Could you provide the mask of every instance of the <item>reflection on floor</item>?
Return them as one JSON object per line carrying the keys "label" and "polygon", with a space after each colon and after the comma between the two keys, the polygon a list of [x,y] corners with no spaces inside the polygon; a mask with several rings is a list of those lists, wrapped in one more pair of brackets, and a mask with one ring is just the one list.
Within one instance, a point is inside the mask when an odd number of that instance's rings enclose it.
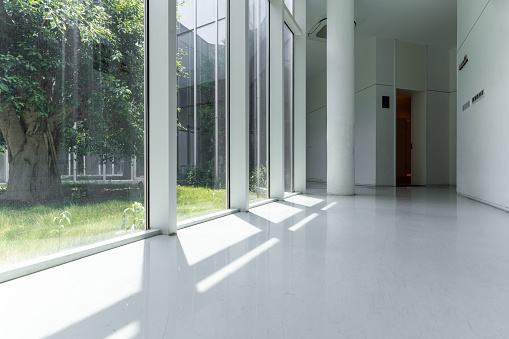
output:
{"label": "reflection on floor", "polygon": [[335,338],[506,338],[509,331],[509,214],[458,196],[449,188],[358,188],[355,197],[326,196],[324,187],[314,183],[306,195],[290,197],[288,201],[275,203],[182,230],[174,237],[161,236],[132,244],[0,285],[0,338]]}

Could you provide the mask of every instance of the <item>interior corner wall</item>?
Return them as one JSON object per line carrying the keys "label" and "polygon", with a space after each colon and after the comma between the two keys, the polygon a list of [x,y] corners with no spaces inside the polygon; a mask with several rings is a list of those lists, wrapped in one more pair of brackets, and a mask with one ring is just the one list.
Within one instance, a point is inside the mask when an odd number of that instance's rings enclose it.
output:
{"label": "interior corner wall", "polygon": [[377,116],[376,105],[377,86],[376,85],[376,39],[374,37],[365,39],[356,39],[355,44],[355,183],[358,185],[376,185],[376,139],[377,131],[376,120]]}
{"label": "interior corner wall", "polygon": [[[422,148],[424,153],[424,168],[420,173],[425,176],[418,183],[425,184],[438,185],[454,184],[455,176],[451,172],[455,167],[455,137],[452,133],[455,129],[456,122],[451,106],[455,100],[455,93],[450,92],[455,82],[455,72],[451,71],[451,51],[401,42],[390,39],[377,38],[357,39],[355,47],[355,90],[355,146],[356,184],[366,185],[395,186],[395,156],[396,82],[399,81],[398,88],[422,92],[420,99],[424,100],[423,106],[429,109],[420,113],[426,132],[422,138],[426,141]],[[324,72],[307,81],[307,180],[326,182],[326,111],[327,100],[326,79],[328,73]],[[381,101],[383,96],[390,96],[390,109],[382,108]],[[426,92],[426,78],[430,84]]]}
{"label": "interior corner wall", "polygon": [[427,177],[426,184],[431,186],[438,185],[449,185],[450,181],[449,171],[450,163],[449,131],[450,117],[450,92],[428,91],[426,97],[426,175]]}
{"label": "interior corner wall", "polygon": [[455,187],[457,183],[456,179],[457,167],[457,95],[456,91],[449,93],[449,103],[450,105],[449,112],[450,110],[449,131],[449,184]]}
{"label": "interior corner wall", "polygon": [[458,49],[467,37],[471,29],[474,25],[486,6],[491,0],[458,0],[457,3],[457,35]]}
{"label": "interior corner wall", "polygon": [[426,107],[426,184],[431,186],[438,185],[449,185],[450,181],[451,153],[450,124],[454,123],[451,119],[451,115],[450,102],[451,98],[450,83],[450,50],[427,46],[426,53],[426,82],[427,86]]}
{"label": "interior corner wall", "polygon": [[[395,88],[394,86],[395,80],[395,40],[391,39],[376,38],[376,91],[377,89],[375,104],[376,102],[376,186],[395,186],[395,176],[396,170],[395,166],[396,160],[395,146],[396,106]],[[389,96],[390,108],[382,108],[382,96]]]}
{"label": "interior corner wall", "polygon": [[396,43],[396,88],[401,89],[416,91],[426,91],[426,46],[398,41]]}
{"label": "interior corner wall", "polygon": [[376,135],[377,131],[376,120],[376,86],[371,86],[366,89],[355,93],[355,184],[360,185],[376,185]]}
{"label": "interior corner wall", "polygon": [[327,137],[326,133],[327,115],[327,72],[322,72],[307,82],[306,101],[307,122],[306,145],[307,150],[306,155],[306,164],[307,168],[306,175],[308,181],[313,181],[326,182],[327,178]]}
{"label": "interior corner wall", "polygon": [[411,120],[411,141],[412,145],[411,158],[411,167],[412,171],[411,182],[412,185],[427,185],[427,145],[426,141],[427,137],[426,132],[426,115],[427,93],[423,90],[412,95]]}
{"label": "interior corner wall", "polygon": [[[509,31],[509,2],[491,0],[484,9],[477,0],[459,0],[458,5],[458,49],[457,62],[458,66],[463,59],[464,55],[468,55],[469,61],[462,70],[458,72],[458,132],[457,189],[459,193],[509,210],[509,182],[508,178],[509,168],[509,159],[506,155],[509,148],[509,116],[507,112],[507,94],[509,86],[509,64],[507,60],[509,46],[506,42]],[[484,89],[484,96],[473,104],[471,99]],[[468,103],[472,106],[463,111],[463,105]],[[462,17],[462,13],[473,13],[467,17]],[[462,40],[464,34],[467,39]]]}
{"label": "interior corner wall", "polygon": [[355,93],[367,88],[372,85],[376,84],[376,40],[373,36],[372,38],[360,39],[355,39]]}
{"label": "interior corner wall", "polygon": [[449,102],[450,106],[449,110],[450,114],[449,129],[449,152],[450,156],[449,161],[449,181],[450,185],[456,185],[457,159],[457,64],[456,66],[457,51],[455,47],[449,51],[449,81],[450,85]]}
{"label": "interior corner wall", "polygon": [[[396,100],[394,96],[395,91],[393,86],[376,85],[376,97],[373,101],[376,106],[376,179],[376,186],[395,186],[395,132]],[[382,96],[388,96],[390,101],[390,108],[382,108]]]}

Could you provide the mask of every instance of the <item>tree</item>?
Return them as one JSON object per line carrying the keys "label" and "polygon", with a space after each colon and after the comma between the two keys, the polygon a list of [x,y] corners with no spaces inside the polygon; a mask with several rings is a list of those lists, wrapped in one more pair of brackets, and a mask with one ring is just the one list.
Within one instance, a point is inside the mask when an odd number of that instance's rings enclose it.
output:
{"label": "tree", "polygon": [[101,156],[103,162],[143,156],[144,124],[144,11],[143,0],[0,0],[0,146],[7,146],[10,167],[8,188],[0,198],[5,201],[27,204],[61,197],[61,182],[58,163],[60,147],[72,150],[78,157],[90,153]]}

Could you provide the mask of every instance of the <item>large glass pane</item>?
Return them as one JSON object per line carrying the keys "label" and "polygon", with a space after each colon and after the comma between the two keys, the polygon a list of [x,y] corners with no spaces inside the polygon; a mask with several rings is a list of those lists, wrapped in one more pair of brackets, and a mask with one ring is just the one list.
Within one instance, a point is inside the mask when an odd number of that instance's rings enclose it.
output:
{"label": "large glass pane", "polygon": [[[226,85],[226,18],[218,19],[219,8],[215,1],[207,0],[195,0],[190,11],[190,1],[186,1],[177,9],[179,13],[178,52],[178,108],[178,173],[177,202],[178,221],[213,213],[227,208],[226,181],[226,135],[227,114],[226,109]],[[188,17],[185,21],[179,18]]]}
{"label": "large glass pane", "polygon": [[249,181],[250,201],[251,203],[268,198],[268,97],[267,93],[268,89],[268,74],[267,70],[268,60],[268,0],[250,0],[249,7],[250,40],[249,42],[250,62],[249,67],[250,75],[249,136]]}
{"label": "large glass pane", "polygon": [[294,7],[294,0],[284,0],[284,2],[286,6],[293,15]]}
{"label": "large glass pane", "polygon": [[294,36],[290,29],[285,24],[284,31],[284,140],[285,144],[284,149],[284,161],[285,183],[285,192],[293,192],[293,52],[294,54],[293,42]]}
{"label": "large glass pane", "polygon": [[0,266],[18,262],[145,229],[144,192],[144,0],[101,1],[67,0],[38,1],[10,0],[0,2],[0,150],[7,148],[4,155],[0,156]]}

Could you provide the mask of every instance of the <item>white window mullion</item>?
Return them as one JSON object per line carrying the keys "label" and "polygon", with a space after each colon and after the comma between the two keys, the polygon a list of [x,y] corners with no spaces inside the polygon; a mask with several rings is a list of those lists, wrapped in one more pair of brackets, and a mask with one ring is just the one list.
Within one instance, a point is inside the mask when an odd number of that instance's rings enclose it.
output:
{"label": "white window mullion", "polygon": [[177,80],[175,74],[175,70],[177,50],[176,5],[175,0],[151,0],[148,4],[148,16],[145,21],[149,28],[148,45],[148,86],[147,97],[148,107],[147,154],[148,164],[145,171],[145,176],[147,191],[148,215],[148,224],[150,228],[160,228],[164,234],[171,234],[176,232],[177,203],[176,198],[177,144]]}
{"label": "white window mullion", "polygon": [[230,2],[229,26],[230,46],[235,46],[235,50],[230,52],[230,74],[235,74],[230,79],[230,137],[232,141],[230,144],[230,156],[236,160],[230,162],[230,208],[237,209],[241,211],[247,211],[249,206],[249,132],[248,128],[249,118],[249,0],[234,0]]}
{"label": "white window mullion", "polygon": [[215,125],[215,162],[214,160],[215,168],[215,178],[220,178],[219,171],[219,80],[219,60],[218,56],[219,34],[218,6],[218,1],[215,1],[215,48],[215,105],[214,103],[215,117],[214,123]]}
{"label": "white window mullion", "polygon": [[[256,2],[255,19],[254,26],[255,24],[256,38],[255,54],[256,56],[256,68],[255,72],[257,88],[256,89],[256,109],[255,113],[256,127],[256,156],[257,157],[256,164],[258,173],[260,173],[261,161],[261,147],[262,143],[261,136],[261,122],[260,118],[261,108],[261,76],[260,69],[261,71],[260,38],[260,30],[261,26],[260,17],[260,1],[264,0],[260,0]],[[257,175],[257,180],[256,187],[260,187],[260,183],[261,175]]]}
{"label": "white window mullion", "polygon": [[197,90],[198,86],[197,82],[198,78],[197,73],[198,68],[197,61],[198,46],[197,45],[197,29],[198,31],[197,24],[197,0],[194,0],[194,28],[193,33],[194,31],[193,40],[194,38],[193,61],[194,65],[193,80],[194,84],[193,89],[194,93],[193,108],[193,134],[194,140],[193,144],[194,148],[193,155],[193,165],[196,166],[198,161],[198,156],[197,158],[198,150],[198,144],[197,121],[197,117],[198,115],[197,110],[198,92]]}
{"label": "white window mullion", "polygon": [[[294,56],[294,136],[294,167],[294,190],[301,193],[306,193],[306,179],[307,175],[306,170],[306,86],[307,81],[306,76],[306,34],[295,35]],[[304,33],[307,31],[306,24],[306,0],[294,0],[294,11],[296,22]]]}
{"label": "white window mullion", "polygon": [[272,0],[270,3],[270,68],[269,72],[270,90],[270,159],[269,166],[270,174],[270,198],[284,200],[284,132],[284,52],[283,48],[284,44],[283,34],[284,20],[284,5],[283,0]]}

